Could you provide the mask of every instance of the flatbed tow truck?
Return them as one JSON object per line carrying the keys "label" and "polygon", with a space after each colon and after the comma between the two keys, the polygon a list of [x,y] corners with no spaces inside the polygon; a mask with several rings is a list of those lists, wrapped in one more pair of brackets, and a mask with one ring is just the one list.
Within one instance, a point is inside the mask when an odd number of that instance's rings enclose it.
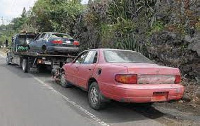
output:
{"label": "flatbed tow truck", "polygon": [[[70,62],[77,56],[65,55],[59,55],[47,54],[43,54],[35,52],[29,52],[29,50],[27,48],[27,44],[18,44],[17,41],[16,37],[12,40],[12,44],[10,50],[7,54],[6,59],[6,64],[8,65],[12,64],[16,64],[20,66],[25,74],[26,73],[33,71],[40,72],[41,68],[45,67],[51,70],[52,73],[54,78],[57,80],[58,80],[62,71],[62,66],[66,63]],[[23,34],[21,33],[16,36],[21,36],[19,37],[24,38],[24,41],[26,41],[27,36],[31,36],[32,34],[29,33],[28,35],[27,33]]]}
{"label": "flatbed tow truck", "polygon": [[28,52],[18,53],[16,52],[11,55],[12,52],[8,52],[10,53],[7,53],[6,61],[7,65],[11,64],[15,64],[19,65],[22,69],[24,73],[33,72],[40,72],[40,70],[44,67],[45,67],[51,70],[52,78],[56,81],[54,82],[60,83],[61,75],[64,71],[63,72],[62,66],[67,63],[72,61],[75,57],[76,56],[64,55],[55,55],[41,54]]}
{"label": "flatbed tow truck", "polygon": [[39,71],[40,68],[45,66],[53,70],[55,68],[61,67],[66,63],[70,62],[71,61],[75,58],[75,56],[65,55],[58,55],[42,54],[30,52],[8,52],[7,55],[6,59],[6,63],[9,65],[10,64],[16,64],[23,68],[21,69],[26,73],[31,71],[31,69],[35,69]]}

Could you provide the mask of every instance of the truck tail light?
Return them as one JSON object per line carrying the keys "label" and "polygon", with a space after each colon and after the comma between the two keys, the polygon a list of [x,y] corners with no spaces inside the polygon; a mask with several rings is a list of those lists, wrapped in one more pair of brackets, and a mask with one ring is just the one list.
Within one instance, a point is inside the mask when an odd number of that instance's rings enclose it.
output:
{"label": "truck tail light", "polygon": [[81,44],[77,41],[75,41],[74,40],[73,45],[78,46]]}
{"label": "truck tail light", "polygon": [[42,59],[38,59],[37,62],[37,64],[43,64],[43,60]]}
{"label": "truck tail light", "polygon": [[120,83],[127,84],[137,84],[137,75],[135,74],[118,74],[115,76],[115,80]]}
{"label": "truck tail light", "polygon": [[177,84],[181,82],[181,76],[179,75],[175,75],[175,82],[173,83]]}
{"label": "truck tail light", "polygon": [[62,44],[64,42],[61,40],[53,40],[52,43],[55,44]]}

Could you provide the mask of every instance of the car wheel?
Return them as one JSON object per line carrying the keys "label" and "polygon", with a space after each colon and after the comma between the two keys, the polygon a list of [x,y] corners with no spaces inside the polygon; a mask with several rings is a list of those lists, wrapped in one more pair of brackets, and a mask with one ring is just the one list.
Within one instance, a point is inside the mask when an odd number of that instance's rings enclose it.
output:
{"label": "car wheel", "polygon": [[64,71],[61,75],[60,83],[62,87],[67,88],[72,87],[72,85],[67,82],[65,76],[65,75]]}
{"label": "car wheel", "polygon": [[27,59],[23,59],[22,62],[22,69],[24,73],[27,73],[28,71],[28,60]]}
{"label": "car wheel", "polygon": [[6,64],[8,65],[12,64],[10,62],[10,59],[8,55],[7,54],[6,60]]}
{"label": "car wheel", "polygon": [[42,53],[46,53],[46,46],[44,44],[42,47]]}
{"label": "car wheel", "polygon": [[95,82],[93,82],[90,86],[89,88],[88,97],[89,104],[93,109],[98,110],[103,109],[105,106],[105,102],[102,95],[101,94],[97,83]]}

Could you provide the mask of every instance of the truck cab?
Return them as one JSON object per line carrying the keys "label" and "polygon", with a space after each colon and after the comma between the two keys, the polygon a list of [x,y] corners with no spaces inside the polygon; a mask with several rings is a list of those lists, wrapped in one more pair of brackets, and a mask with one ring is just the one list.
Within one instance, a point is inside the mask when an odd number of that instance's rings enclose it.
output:
{"label": "truck cab", "polygon": [[15,55],[21,53],[25,53],[29,51],[29,43],[34,40],[34,39],[36,36],[36,34],[34,33],[21,32],[23,33],[19,33],[13,36],[12,38],[11,47],[10,45],[10,50],[7,54],[6,63],[8,64],[15,63],[13,64],[18,64],[20,67],[22,63],[22,57],[19,56],[21,55]]}
{"label": "truck cab", "polygon": [[16,52],[25,52],[29,50],[29,43],[34,40],[34,39],[36,36],[36,34],[34,33],[19,33],[21,34],[16,34],[16,35],[12,37],[12,44],[11,48],[14,49],[11,51]]}

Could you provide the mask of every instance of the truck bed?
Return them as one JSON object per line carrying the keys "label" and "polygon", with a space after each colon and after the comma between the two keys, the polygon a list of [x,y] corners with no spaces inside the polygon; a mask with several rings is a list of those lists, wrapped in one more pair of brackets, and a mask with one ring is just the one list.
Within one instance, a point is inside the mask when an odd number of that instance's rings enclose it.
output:
{"label": "truck bed", "polygon": [[65,55],[60,55],[46,54],[42,54],[34,52],[16,52],[13,54],[21,56],[26,56],[39,57],[57,57],[70,58],[74,58],[77,56]]}

